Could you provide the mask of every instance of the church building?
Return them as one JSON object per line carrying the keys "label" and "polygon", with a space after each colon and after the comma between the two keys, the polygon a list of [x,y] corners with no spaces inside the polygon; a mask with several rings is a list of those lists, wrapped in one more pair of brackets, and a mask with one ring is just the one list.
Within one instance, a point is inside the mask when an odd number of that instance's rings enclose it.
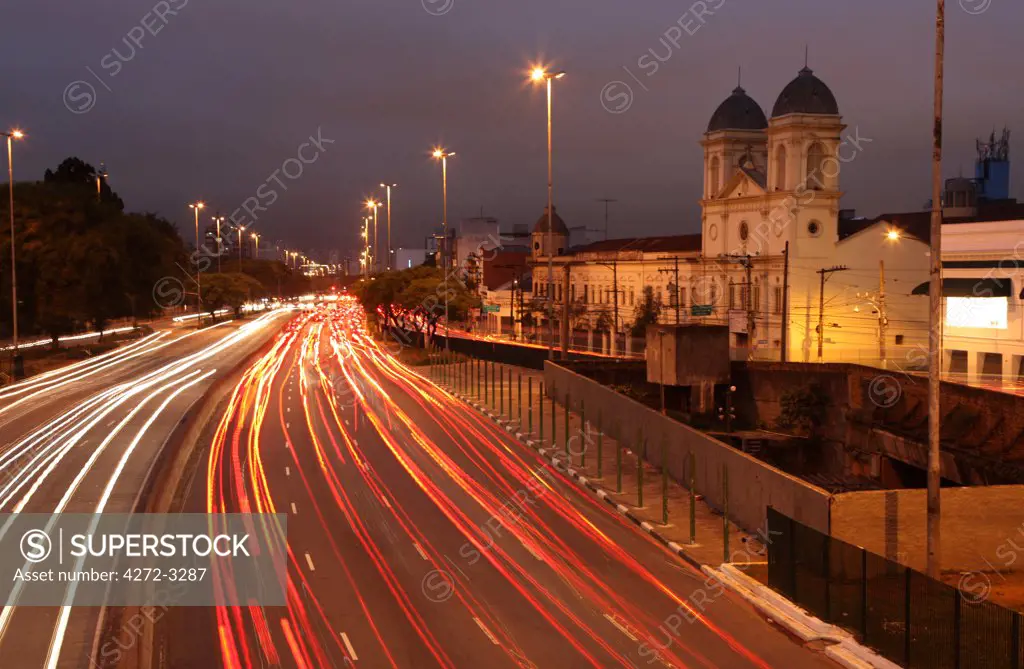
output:
{"label": "church building", "polygon": [[[566,225],[555,216],[553,249],[548,248],[547,215],[542,216],[533,233],[534,290],[543,298],[551,291],[557,306],[570,301],[572,331],[588,330],[613,308],[619,315],[615,328],[622,332],[629,327],[638,297],[646,286],[662,297],[660,323],[691,322],[729,324],[732,347],[742,356],[771,359],[798,361],[877,361],[902,355],[927,343],[927,300],[911,293],[928,275],[927,236],[880,219],[859,219],[840,207],[842,171],[864,151],[870,151],[870,141],[844,125],[836,98],[825,83],[805,66],[777,97],[769,119],[759,104],[738,86],[714,111],[702,139],[704,170],[700,234],[641,239],[609,240],[567,249]],[[547,259],[554,250],[554,285],[548,285]],[[556,320],[566,311],[556,306]]]}

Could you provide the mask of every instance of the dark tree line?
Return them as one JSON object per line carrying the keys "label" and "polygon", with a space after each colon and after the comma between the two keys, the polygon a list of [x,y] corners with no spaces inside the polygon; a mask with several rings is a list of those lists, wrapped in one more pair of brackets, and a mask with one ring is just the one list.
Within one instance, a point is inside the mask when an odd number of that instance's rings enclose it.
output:
{"label": "dark tree line", "polygon": [[[156,316],[164,308],[195,298],[185,295],[175,304],[154,297],[155,286],[170,276],[192,291],[195,284],[187,277],[196,271],[190,252],[173,224],[153,213],[125,213],[122,199],[100,178],[98,193],[96,168],[76,158],[68,158],[54,170],[46,170],[43,181],[15,183],[15,237],[19,333],[22,337],[43,334],[55,337],[87,329],[104,330],[112,319]],[[295,290],[303,283],[280,263],[249,261],[242,269],[244,278],[209,281],[208,305],[237,307],[239,292],[254,298],[285,288]],[[0,204],[0,339],[12,335],[9,200],[4,196]],[[258,277],[250,282],[249,273]]]}

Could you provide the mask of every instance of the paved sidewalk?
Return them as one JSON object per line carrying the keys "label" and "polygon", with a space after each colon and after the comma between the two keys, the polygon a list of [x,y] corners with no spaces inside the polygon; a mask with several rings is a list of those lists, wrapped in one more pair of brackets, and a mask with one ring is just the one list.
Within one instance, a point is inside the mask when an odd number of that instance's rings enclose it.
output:
{"label": "paved sidewalk", "polygon": [[[726,561],[736,564],[758,564],[767,561],[764,547],[758,536],[750,534],[729,523],[729,560],[725,560],[725,526],[721,512],[712,508],[698,494],[693,507],[693,529],[696,541],[691,543],[691,497],[689,489],[670,477],[665,490],[661,471],[647,462],[638,471],[636,453],[639,437],[632,443],[621,443],[603,434],[602,427],[614,417],[569,412],[567,429],[565,408],[543,393],[543,374],[539,371],[473,359],[431,366],[424,371],[454,394],[479,407],[529,445],[570,468],[578,480],[693,564],[717,566]],[[668,524],[664,522],[664,490],[667,494]],[[642,506],[637,488],[642,476]],[[647,444],[648,449],[661,447],[657,444]]]}

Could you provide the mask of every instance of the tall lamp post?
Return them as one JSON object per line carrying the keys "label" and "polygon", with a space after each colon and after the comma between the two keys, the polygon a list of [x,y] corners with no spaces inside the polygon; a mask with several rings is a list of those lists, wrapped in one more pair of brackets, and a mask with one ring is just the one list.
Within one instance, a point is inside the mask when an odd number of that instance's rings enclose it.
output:
{"label": "tall lamp post", "polygon": [[17,290],[15,229],[13,167],[13,139],[21,139],[25,136],[22,131],[15,129],[2,134],[7,140],[9,188],[9,202],[11,249],[12,306],[13,347],[12,352],[12,377],[16,379],[23,375],[21,357],[18,351],[19,342],[18,337]]}
{"label": "tall lamp post", "polygon": [[[378,242],[378,210],[380,206],[380,203],[372,199],[368,199],[365,206],[373,211],[373,246],[375,253],[379,247]],[[379,271],[379,266],[376,270]]]}
{"label": "tall lamp post", "polygon": [[242,249],[243,243],[243,236],[242,234],[246,228],[243,226],[238,226],[238,247],[239,263],[239,267],[238,271],[241,272],[242,270],[242,265],[243,253]]}
{"label": "tall lamp post", "polygon": [[449,253],[448,226],[447,221],[447,159],[457,155],[442,148],[434,148],[433,157],[440,160],[442,165],[443,207],[443,251],[441,255],[443,267],[444,279],[445,307],[445,331],[446,349],[450,350],[448,276],[450,261],[447,257]]}
{"label": "tall lamp post", "polygon": [[221,224],[225,221],[225,217],[221,216],[216,216],[212,218],[216,225],[216,237],[217,235],[216,243],[218,263],[218,273],[222,273],[221,264]]}
{"label": "tall lamp post", "polygon": [[548,347],[549,351],[549,359],[554,359],[554,283],[553,260],[554,252],[553,229],[553,142],[552,119],[552,82],[565,76],[565,71],[548,72],[541,67],[536,67],[530,75],[534,82],[545,82],[547,95],[547,151],[548,173],[548,201],[547,208],[548,220],[547,239],[548,271],[549,337]]}
{"label": "tall lamp post", "polygon": [[254,231],[251,236],[254,241],[255,245],[255,259],[259,260],[259,239],[260,235]]}
{"label": "tall lamp post", "polygon": [[[197,330],[201,325],[202,306],[201,295],[201,266],[197,260],[196,264],[197,272],[197,277],[196,281],[197,285]],[[195,237],[196,253],[199,254],[199,213],[206,205],[201,201],[194,203],[188,205],[194,211],[195,223]]]}
{"label": "tall lamp post", "polygon": [[105,164],[101,162],[100,167],[96,174],[97,200],[100,201],[102,200],[102,180],[107,178],[109,176],[106,171]]}
{"label": "tall lamp post", "polygon": [[391,189],[397,187],[397,184],[389,184],[381,183],[380,186],[386,189],[387,223],[387,252],[385,262],[386,271],[390,271],[392,263],[391,222]]}

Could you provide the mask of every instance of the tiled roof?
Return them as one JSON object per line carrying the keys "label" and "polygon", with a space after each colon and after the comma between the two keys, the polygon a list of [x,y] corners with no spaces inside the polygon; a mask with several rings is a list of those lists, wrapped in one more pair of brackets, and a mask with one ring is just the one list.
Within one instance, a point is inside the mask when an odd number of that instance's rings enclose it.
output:
{"label": "tiled roof", "polygon": [[621,251],[629,251],[651,253],[686,252],[701,252],[701,234],[690,234],[688,235],[662,236],[635,238],[613,239],[600,241],[570,249],[571,253],[577,254],[586,253],[605,253]]}

